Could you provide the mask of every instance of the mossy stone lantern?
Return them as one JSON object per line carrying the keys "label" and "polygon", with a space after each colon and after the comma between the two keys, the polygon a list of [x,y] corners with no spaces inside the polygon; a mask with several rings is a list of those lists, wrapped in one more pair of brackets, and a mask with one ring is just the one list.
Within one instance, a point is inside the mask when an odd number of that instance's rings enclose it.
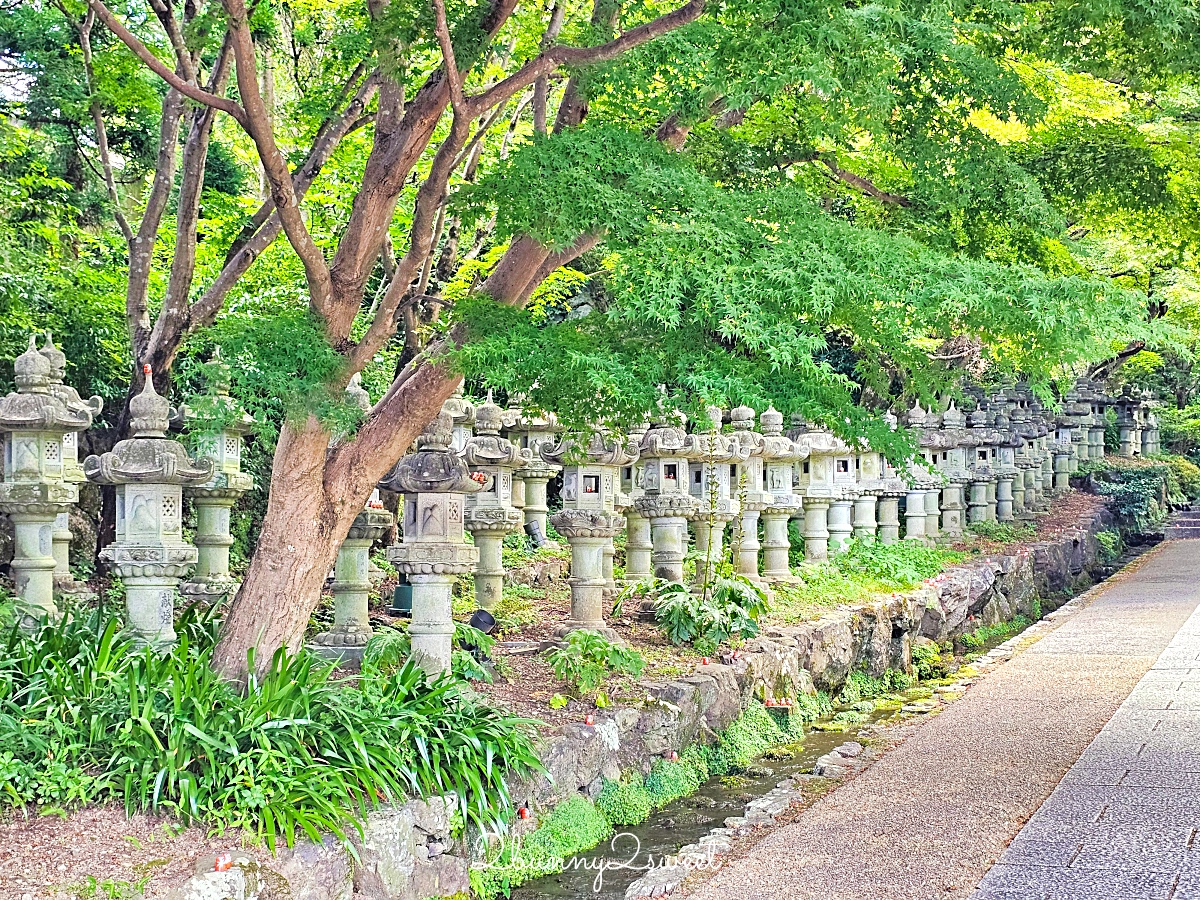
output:
{"label": "mossy stone lantern", "polygon": [[684,558],[687,542],[686,520],[694,514],[699,505],[688,490],[688,457],[696,448],[695,438],[682,427],[686,420],[680,413],[672,418],[659,419],[643,436],[639,448],[639,458],[643,473],[642,486],[643,494],[632,502],[635,510],[650,522],[652,548],[651,559],[654,577],[682,583]]}
{"label": "mossy stone lantern", "polygon": [[475,408],[475,435],[468,439],[462,451],[464,460],[472,470],[481,472],[489,477],[485,489],[474,494],[468,500],[465,526],[471,533],[480,555],[475,577],[475,594],[478,607],[484,610],[493,610],[501,599],[504,575],[502,560],[502,547],[505,534],[522,529],[525,515],[512,505],[512,492],[515,472],[524,468],[532,458],[529,451],[500,436],[504,411],[494,403],[490,392],[487,401]]}
{"label": "mossy stone lantern", "polygon": [[632,464],[637,458],[637,447],[627,439],[595,431],[589,438],[585,448],[574,438],[568,437],[552,447],[543,445],[540,452],[546,461],[562,468],[563,478],[562,498],[563,509],[550,518],[555,529],[567,539],[571,549],[571,617],[556,631],[560,636],[575,630],[597,631],[614,640],[616,635],[604,620],[605,594],[611,590],[611,572],[606,572],[606,558],[614,536],[626,523],[616,509],[620,468]]}
{"label": "mossy stone lantern", "polygon": [[416,440],[416,451],[402,458],[380,486],[404,494],[402,540],[388,549],[388,558],[412,585],[412,617],[409,629],[414,659],[429,673],[450,671],[454,625],[451,608],[453,584],[457,576],[472,571],[480,555],[476,547],[464,543],[464,524],[467,495],[482,491],[488,476],[472,472],[460,455],[452,451],[454,420],[446,405]]}
{"label": "mossy stone lantern", "polygon": [[206,483],[189,488],[184,492],[191,501],[196,514],[195,542],[198,554],[196,567],[191,577],[180,586],[180,593],[192,601],[215,602],[236,592],[239,583],[230,575],[229,553],[233,542],[230,526],[231,511],[240,496],[254,487],[253,477],[241,471],[244,437],[256,423],[230,395],[231,369],[221,358],[219,348],[214,353],[208,368],[206,396],[193,407],[184,405],[179,413],[183,423],[193,433],[197,457],[212,461],[214,474]]}
{"label": "mossy stone lantern", "polygon": [[802,448],[782,433],[783,415],[771,406],[760,417],[759,426],[763,436],[761,453],[764,469],[764,487],[771,499],[762,511],[763,533],[763,556],[762,575],[765,580],[781,582],[794,580],[789,563],[790,541],[788,535],[788,521],[802,509],[802,499],[794,488],[794,468],[807,454],[807,448]]}
{"label": "mossy stone lantern", "polygon": [[118,443],[111,452],[86,458],[83,470],[91,482],[116,487],[116,540],[99,554],[125,583],[128,624],[142,642],[157,646],[173,643],[176,636],[173,628],[174,596],[180,583],[198,559],[196,547],[183,538],[183,487],[196,487],[211,480],[215,467],[210,459],[193,461],[181,443],[166,436],[171,411],[168,401],[155,392],[151,369],[146,365],[143,390],[130,401],[132,437]]}
{"label": "mossy stone lantern", "polygon": [[710,582],[723,555],[725,525],[739,516],[740,504],[732,489],[733,473],[748,460],[751,450],[734,438],[721,433],[722,411],[710,406],[704,428],[693,435],[692,452],[689,456],[689,491],[698,504],[692,519],[695,531],[697,560],[695,584],[699,587]]}
{"label": "mossy stone lantern", "polygon": [[23,627],[30,627],[40,620],[57,618],[58,612],[54,599],[54,576],[57,563],[52,551],[55,522],[78,498],[78,485],[67,477],[63,451],[63,435],[84,430],[91,424],[90,410],[69,406],[51,390],[51,364],[39,353],[31,337],[28,349],[14,361],[14,378],[17,390],[0,399],[0,430],[3,434],[3,481],[0,485],[0,511],[6,512],[14,526],[14,554],[11,565]]}
{"label": "mossy stone lantern", "polygon": [[[103,409],[103,399],[95,395],[85,401],[74,388],[65,383],[66,356],[53,342],[51,334],[47,331],[45,343],[39,351],[51,365],[50,391],[70,409],[86,414],[93,423]],[[57,595],[81,598],[91,597],[92,593],[86,584],[75,580],[70,571],[70,548],[72,537],[70,526],[70,507],[56,516],[53,537],[53,554],[55,558],[54,588]],[[79,431],[68,431],[63,435],[62,446],[64,480],[77,485],[87,482],[78,458]],[[89,555],[93,550],[85,550]]]}

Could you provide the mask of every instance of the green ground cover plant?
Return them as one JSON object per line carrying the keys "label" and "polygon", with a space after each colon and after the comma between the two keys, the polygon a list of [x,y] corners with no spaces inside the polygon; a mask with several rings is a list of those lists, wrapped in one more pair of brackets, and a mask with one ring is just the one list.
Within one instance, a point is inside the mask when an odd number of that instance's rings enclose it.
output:
{"label": "green ground cover plant", "polygon": [[1032,620],[1027,616],[1020,614],[1008,621],[1000,622],[990,625],[981,626],[970,632],[964,633],[959,639],[967,650],[977,651],[994,641],[1012,636],[1019,633],[1032,624]]}
{"label": "green ground cover plant", "polygon": [[0,764],[4,806],[63,807],[86,802],[118,801],[131,812],[152,810],[219,829],[246,828],[273,848],[280,837],[290,845],[300,833],[317,840],[327,832],[346,840],[372,806],[409,797],[457,792],[464,818],[479,826],[496,825],[510,814],[505,768],[519,775],[538,771],[534,724],[482,704],[450,676],[430,681],[415,665],[378,658],[356,682],[335,678],[335,667],[308,654],[277,653],[263,676],[250,678],[244,694],[234,690],[208,665],[219,621],[188,611],[180,618],[178,644],[166,654],[133,645],[117,618],[94,613],[70,617],[28,636],[13,627],[0,639]]}
{"label": "green ground cover plant", "polygon": [[569,633],[564,645],[548,651],[547,658],[557,679],[569,683],[581,694],[589,694],[597,690],[608,676],[616,674],[625,674],[637,678],[645,667],[645,660],[637,650],[616,644],[597,632],[580,630]]}

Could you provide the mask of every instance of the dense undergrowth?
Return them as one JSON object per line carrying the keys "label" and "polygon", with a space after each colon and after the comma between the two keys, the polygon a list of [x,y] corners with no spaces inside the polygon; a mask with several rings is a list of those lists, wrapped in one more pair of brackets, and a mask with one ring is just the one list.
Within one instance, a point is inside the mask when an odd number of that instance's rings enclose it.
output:
{"label": "dense undergrowth", "polygon": [[889,545],[852,540],[844,552],[831,556],[829,561],[818,565],[806,564],[797,568],[802,583],[794,585],[779,584],[772,586],[777,598],[770,617],[787,622],[803,619],[814,611],[847,603],[869,600],[873,596],[908,590],[966,558],[965,554],[912,541],[902,541]]}
{"label": "dense undergrowth", "polygon": [[290,844],[300,831],[317,840],[325,832],[348,838],[371,807],[415,795],[457,794],[463,819],[488,828],[506,819],[509,803],[504,770],[526,775],[537,768],[533,724],[477,702],[454,677],[430,680],[412,663],[370,668],[355,682],[338,679],[334,667],[308,654],[277,653],[266,676],[252,680],[243,696],[216,675],[209,664],[218,622],[188,610],[178,622],[179,643],[167,654],[134,645],[117,618],[81,613],[28,635],[12,627],[0,640],[0,794],[6,807],[64,808],[87,802],[119,801],[130,811],[155,810],[218,829],[246,828],[273,848],[280,837]]}
{"label": "dense undergrowth", "polygon": [[1078,475],[1089,478],[1094,491],[1107,499],[1109,506],[1124,526],[1138,533],[1151,530],[1165,519],[1171,506],[1181,505],[1200,498],[1200,467],[1184,457],[1170,453],[1130,460],[1112,457],[1086,461],[1080,464]]}

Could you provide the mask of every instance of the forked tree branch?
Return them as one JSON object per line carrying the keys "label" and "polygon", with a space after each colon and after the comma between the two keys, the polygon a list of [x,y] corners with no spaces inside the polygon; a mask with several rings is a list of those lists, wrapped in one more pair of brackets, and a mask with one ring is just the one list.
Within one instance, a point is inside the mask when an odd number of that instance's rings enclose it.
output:
{"label": "forked tree branch", "polygon": [[152,71],[182,95],[196,102],[227,113],[244,127],[248,124],[245,110],[232,100],[209,93],[182,77],[166,65],[114,15],[101,0],[86,0],[99,19]]}

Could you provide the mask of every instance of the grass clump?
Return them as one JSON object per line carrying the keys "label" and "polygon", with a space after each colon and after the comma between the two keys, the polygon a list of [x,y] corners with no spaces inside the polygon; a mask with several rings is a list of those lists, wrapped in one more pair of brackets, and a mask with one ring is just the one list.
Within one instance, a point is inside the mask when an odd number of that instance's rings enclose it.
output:
{"label": "grass clump", "polygon": [[577,795],[565,800],[541,818],[537,829],[520,839],[503,841],[487,856],[483,864],[469,871],[470,885],[474,896],[487,898],[503,893],[506,897],[513,888],[533,879],[563,871],[566,858],[595,846],[612,834],[612,827],[597,806],[584,797]]}
{"label": "grass clump", "polygon": [[456,791],[464,818],[483,828],[505,820],[510,799],[499,760],[518,775],[539,770],[533,723],[509,716],[470,697],[453,677],[430,679],[412,663],[371,670],[352,683],[334,678],[335,667],[308,654],[276,653],[265,675],[251,679],[244,695],[231,689],[209,665],[219,622],[187,612],[178,623],[179,643],[166,654],[135,646],[118,619],[99,615],[68,617],[29,636],[13,628],[0,641],[0,736],[3,800],[8,805],[62,806],[91,801],[121,801],[129,812],[150,810],[220,829],[246,828],[274,848],[279,836],[291,845],[299,832],[319,841],[326,832],[346,840],[370,809],[383,803]]}
{"label": "grass clump", "polygon": [[948,674],[948,669],[942,654],[942,648],[933,641],[921,641],[913,644],[911,651],[912,664],[918,680],[923,681],[935,680],[945,678]]}
{"label": "grass clump", "polygon": [[1099,531],[1095,536],[1099,550],[1100,561],[1107,564],[1116,560],[1120,555],[1123,544],[1120,533],[1114,530]]}
{"label": "grass clump", "polygon": [[596,802],[598,808],[612,825],[624,826],[637,824],[645,820],[654,809],[650,794],[645,788],[644,779],[640,773],[632,773],[618,780],[605,782]]}
{"label": "grass clump", "polygon": [[1034,538],[1036,534],[1036,525],[1030,522],[1013,522],[981,521],[967,525],[969,531],[984,539],[1004,544],[1013,543]]}
{"label": "grass clump", "polygon": [[1009,637],[1022,631],[1033,623],[1029,617],[1019,614],[1009,621],[996,623],[992,625],[981,626],[973,631],[964,634],[959,638],[963,646],[969,650],[979,650],[991,642]]}
{"label": "grass clump", "polygon": [[904,672],[889,668],[881,677],[873,677],[864,670],[858,670],[851,673],[837,698],[837,703],[846,706],[852,706],[863,701],[908,688],[912,685],[912,678]]}

